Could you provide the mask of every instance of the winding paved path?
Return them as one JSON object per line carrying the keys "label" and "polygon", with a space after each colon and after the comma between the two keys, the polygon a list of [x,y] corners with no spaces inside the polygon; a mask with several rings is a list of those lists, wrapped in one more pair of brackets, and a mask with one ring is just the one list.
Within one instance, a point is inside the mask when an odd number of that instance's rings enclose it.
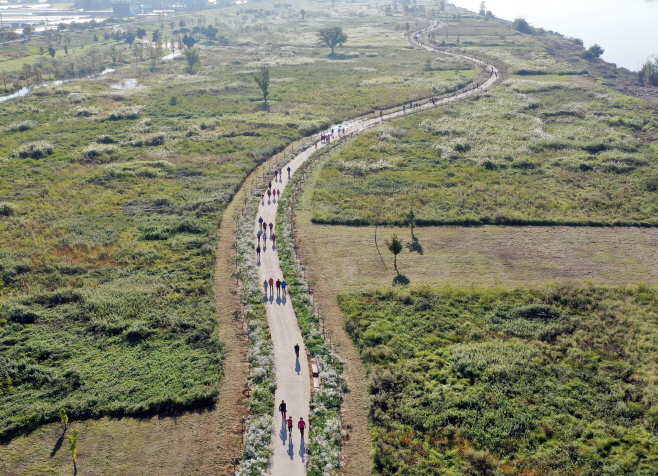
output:
{"label": "winding paved path", "polygon": [[[304,343],[291,302],[285,294],[278,297],[275,286],[273,296],[268,290],[265,305],[274,351],[277,389],[275,395],[275,431],[270,471],[271,476],[302,476],[306,474],[306,447],[297,428],[297,422],[301,416],[308,422],[309,406],[311,394],[311,381]],[[261,242],[262,250],[259,271],[260,281],[283,279],[277,251],[271,240],[268,226],[267,240]],[[317,150],[321,149],[325,144],[318,142],[296,156],[282,168],[283,176],[280,180],[272,182],[272,188],[283,192],[288,182],[287,167],[291,168],[291,177],[303,163]],[[429,101],[414,109],[414,111],[435,107],[468,97],[490,87],[498,79],[493,75],[479,88],[438,100],[433,104]],[[344,131],[343,136],[356,134],[380,124],[382,120],[378,117],[370,119],[363,119],[328,127],[335,130],[341,127]],[[259,206],[258,217],[262,217],[265,222],[275,224],[278,202],[264,198]],[[293,417],[294,424],[292,438],[288,433],[287,429],[277,410],[282,399],[287,403],[288,414]],[[440,27],[436,21],[430,28],[409,35],[410,40],[415,46],[432,51],[439,51],[413,40],[414,35]],[[384,121],[405,115],[402,109],[382,115]],[[293,347],[297,342],[300,346],[300,359],[296,360]],[[484,67],[485,63],[479,60],[461,55],[457,55]],[[254,226],[254,234],[258,232],[260,225],[257,217]],[[308,442],[308,428],[305,437]],[[276,235],[276,224],[273,229]]]}

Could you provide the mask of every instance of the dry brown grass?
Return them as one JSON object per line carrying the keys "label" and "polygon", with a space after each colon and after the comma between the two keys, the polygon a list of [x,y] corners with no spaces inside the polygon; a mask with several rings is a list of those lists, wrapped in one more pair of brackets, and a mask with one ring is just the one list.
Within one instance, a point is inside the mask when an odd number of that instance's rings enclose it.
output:
{"label": "dry brown grass", "polygon": [[[589,281],[599,284],[621,285],[640,282],[652,284],[658,283],[658,270],[654,265],[658,256],[658,229],[650,228],[530,227],[484,226],[480,227],[437,227],[417,228],[415,234],[424,253],[411,252],[406,248],[398,257],[399,269],[413,284],[502,287],[528,286],[567,281],[577,284],[584,284]],[[385,270],[374,246],[374,228],[310,225],[308,212],[304,211],[297,216],[304,256],[313,257],[308,270],[310,282],[331,281],[332,286],[342,291],[354,291],[369,287],[391,284],[394,277],[393,258],[384,245],[384,239],[396,233],[408,243],[412,240],[408,229],[379,228],[379,246],[388,270]]]}

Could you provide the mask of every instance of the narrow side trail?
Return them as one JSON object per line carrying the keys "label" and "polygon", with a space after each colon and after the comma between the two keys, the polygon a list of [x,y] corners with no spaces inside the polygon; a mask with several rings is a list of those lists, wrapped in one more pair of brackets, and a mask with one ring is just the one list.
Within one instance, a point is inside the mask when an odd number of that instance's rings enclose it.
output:
{"label": "narrow side trail", "polygon": [[[269,282],[270,278],[275,282],[284,279],[280,265],[275,243],[271,240],[270,224],[275,235],[279,192],[283,193],[290,178],[314,152],[324,147],[325,143],[317,142],[296,156],[282,168],[278,178],[271,183],[272,190],[277,189],[276,199],[263,196],[254,225],[254,249],[258,244],[257,233],[263,230],[259,217],[268,225],[264,238],[259,241],[262,249],[259,265],[259,277],[264,286],[264,301],[274,349],[275,368],[277,388],[275,395],[275,431],[270,471],[271,476],[301,476],[306,474],[306,446],[296,426],[301,416],[308,423],[311,382],[305,346],[292,304],[288,296],[274,286],[270,288]],[[338,138],[354,135],[389,120],[411,113],[398,110],[375,118],[363,119],[328,127],[334,130],[343,130]],[[486,65],[487,70],[496,73],[479,87],[433,102],[429,101],[414,108],[413,112],[435,107],[468,97],[489,88],[497,80],[497,70],[492,66]],[[292,435],[288,434],[287,426],[279,414],[278,407],[283,399],[287,403],[288,416],[292,416],[294,422]],[[416,36],[440,27],[436,21],[432,26],[414,33],[409,38],[413,45],[432,51],[436,50],[420,43]],[[483,61],[461,55],[455,55],[484,66]],[[295,359],[294,344],[300,345],[300,359]],[[308,427],[304,435],[308,439]],[[347,368],[348,384],[350,375]]]}

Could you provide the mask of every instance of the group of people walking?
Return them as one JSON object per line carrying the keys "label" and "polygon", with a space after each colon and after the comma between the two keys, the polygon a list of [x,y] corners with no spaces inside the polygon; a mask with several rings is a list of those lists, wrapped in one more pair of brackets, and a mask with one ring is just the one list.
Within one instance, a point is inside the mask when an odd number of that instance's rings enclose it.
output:
{"label": "group of people walking", "polygon": [[278,196],[280,200],[281,194],[281,193],[280,189],[276,189],[272,187],[272,182],[270,181],[268,185],[268,190],[265,192],[263,192],[263,203],[265,200],[265,196],[267,193],[268,201],[268,205],[270,202],[270,200],[273,196],[273,201],[276,202],[277,196]]}
{"label": "group of people walking", "polygon": [[287,284],[285,279],[277,279],[275,282],[272,276],[269,280],[265,279],[263,283],[265,295],[266,299],[268,295],[268,286],[269,288],[269,293],[273,298],[274,288],[276,286],[277,293],[277,297],[281,297],[286,295],[286,290]]}
{"label": "group of people walking", "polygon": [[[287,423],[289,439],[292,440],[293,419],[291,415],[286,418],[287,414],[287,405],[283,399],[279,406],[279,410],[282,416],[282,420]],[[300,432],[302,441],[304,438],[304,433],[307,423],[302,416],[297,423],[297,427]]]}
{"label": "group of people walking", "polygon": [[[293,418],[289,415],[286,419],[287,413],[287,405],[283,399],[279,407],[279,411],[282,415],[282,419],[287,423],[289,438],[292,439]],[[296,425],[300,432],[302,440],[304,439],[304,431],[307,426],[307,423],[302,416]],[[299,343],[295,343],[294,349],[297,361],[299,360],[299,356],[300,348]]]}

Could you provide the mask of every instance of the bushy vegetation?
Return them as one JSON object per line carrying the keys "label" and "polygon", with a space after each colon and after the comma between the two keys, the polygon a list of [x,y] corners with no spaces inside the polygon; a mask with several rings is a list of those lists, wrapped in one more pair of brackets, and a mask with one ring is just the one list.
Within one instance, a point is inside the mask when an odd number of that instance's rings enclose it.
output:
{"label": "bushy vegetation", "polygon": [[654,86],[658,86],[658,58],[654,58],[653,61],[648,59],[640,70],[638,75],[641,82]]}
{"label": "bushy vegetation", "polygon": [[413,207],[419,225],[438,224],[605,224],[658,225],[654,182],[658,172],[658,143],[648,143],[646,137],[658,130],[657,116],[640,101],[582,81],[578,83],[543,77],[550,80],[508,80],[477,101],[444,107],[383,126],[357,137],[326,161],[312,193],[313,220],[318,223],[362,224],[379,223],[403,224],[406,211]]}
{"label": "bushy vegetation", "polygon": [[373,435],[375,442],[375,463],[377,474],[440,474],[653,475],[658,459],[658,395],[655,387],[658,289],[645,287],[609,288],[591,286],[587,288],[558,287],[514,291],[402,288],[340,296],[339,303],[347,317],[347,327],[370,370]]}

